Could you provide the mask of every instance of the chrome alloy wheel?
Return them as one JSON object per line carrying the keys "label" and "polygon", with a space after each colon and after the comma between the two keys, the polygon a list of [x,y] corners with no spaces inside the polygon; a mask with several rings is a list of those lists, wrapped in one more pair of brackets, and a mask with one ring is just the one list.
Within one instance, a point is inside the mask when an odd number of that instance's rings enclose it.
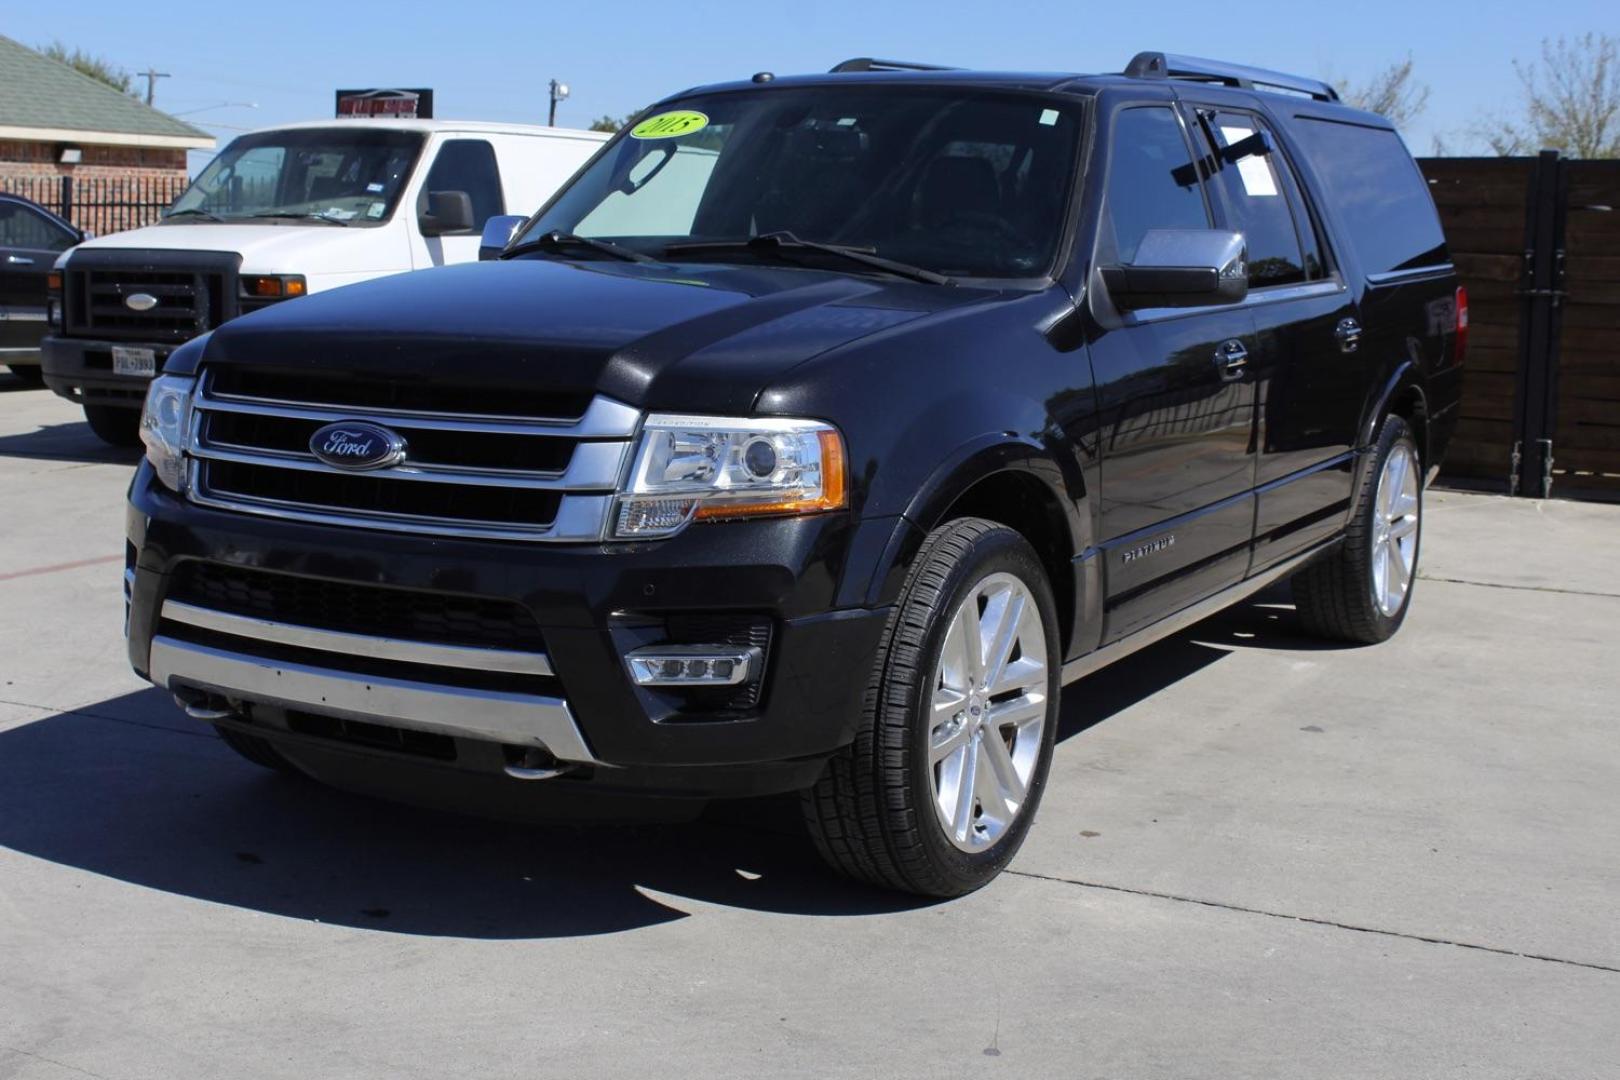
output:
{"label": "chrome alloy wheel", "polygon": [[1412,448],[1399,441],[1391,449],[1381,471],[1375,500],[1371,551],[1373,599],[1385,618],[1392,618],[1399,612],[1411,585],[1415,569],[1419,531],[1419,466]]}
{"label": "chrome alloy wheel", "polygon": [[972,853],[988,850],[1004,836],[1019,814],[1040,757],[1048,707],[1049,675],[1045,633],[1037,601],[1023,581],[1009,573],[995,573],[976,583],[953,614],[935,667],[930,702],[928,759],[935,812],[942,829],[957,848]]}

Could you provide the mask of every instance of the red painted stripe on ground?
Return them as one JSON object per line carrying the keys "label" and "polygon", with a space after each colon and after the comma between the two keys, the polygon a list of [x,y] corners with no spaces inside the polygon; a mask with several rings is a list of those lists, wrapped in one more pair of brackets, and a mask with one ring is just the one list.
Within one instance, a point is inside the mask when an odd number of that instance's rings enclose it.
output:
{"label": "red painted stripe on ground", "polygon": [[110,555],[64,563],[44,566],[0,574],[0,581],[45,574],[122,561],[124,555]]}

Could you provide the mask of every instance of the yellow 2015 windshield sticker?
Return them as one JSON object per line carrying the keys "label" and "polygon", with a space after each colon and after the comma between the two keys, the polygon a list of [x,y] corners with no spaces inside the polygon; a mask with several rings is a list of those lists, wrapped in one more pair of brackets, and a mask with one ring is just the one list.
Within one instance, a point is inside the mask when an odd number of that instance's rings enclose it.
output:
{"label": "yellow 2015 windshield sticker", "polygon": [[639,139],[661,139],[682,136],[701,130],[708,125],[709,119],[704,113],[695,111],[672,111],[655,115],[640,122],[631,129],[630,136]]}

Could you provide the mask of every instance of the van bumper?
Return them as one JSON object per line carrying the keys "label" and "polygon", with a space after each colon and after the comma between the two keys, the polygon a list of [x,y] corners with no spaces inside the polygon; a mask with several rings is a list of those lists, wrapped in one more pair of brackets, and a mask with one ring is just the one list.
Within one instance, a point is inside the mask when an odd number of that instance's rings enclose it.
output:
{"label": "van bumper", "polygon": [[45,384],[59,396],[79,404],[120,406],[138,409],[143,403],[150,377],[117,374],[113,372],[112,351],[114,346],[148,348],[154,350],[155,370],[161,371],[167,356],[175,346],[154,343],[122,341],[116,342],[49,335],[42,340],[40,356]]}

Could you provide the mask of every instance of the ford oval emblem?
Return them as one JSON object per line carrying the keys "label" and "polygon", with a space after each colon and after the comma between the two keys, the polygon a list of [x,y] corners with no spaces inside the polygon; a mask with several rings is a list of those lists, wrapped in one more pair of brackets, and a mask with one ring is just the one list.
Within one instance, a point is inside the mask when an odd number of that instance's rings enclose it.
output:
{"label": "ford oval emblem", "polygon": [[405,439],[395,432],[381,426],[363,421],[341,421],[323,426],[313,433],[309,442],[310,451],[319,461],[334,467],[351,471],[365,471],[393,466],[404,460],[407,448]]}
{"label": "ford oval emblem", "polygon": [[158,299],[153,295],[141,292],[130,294],[123,299],[126,307],[133,311],[140,312],[150,311],[158,305]]}

